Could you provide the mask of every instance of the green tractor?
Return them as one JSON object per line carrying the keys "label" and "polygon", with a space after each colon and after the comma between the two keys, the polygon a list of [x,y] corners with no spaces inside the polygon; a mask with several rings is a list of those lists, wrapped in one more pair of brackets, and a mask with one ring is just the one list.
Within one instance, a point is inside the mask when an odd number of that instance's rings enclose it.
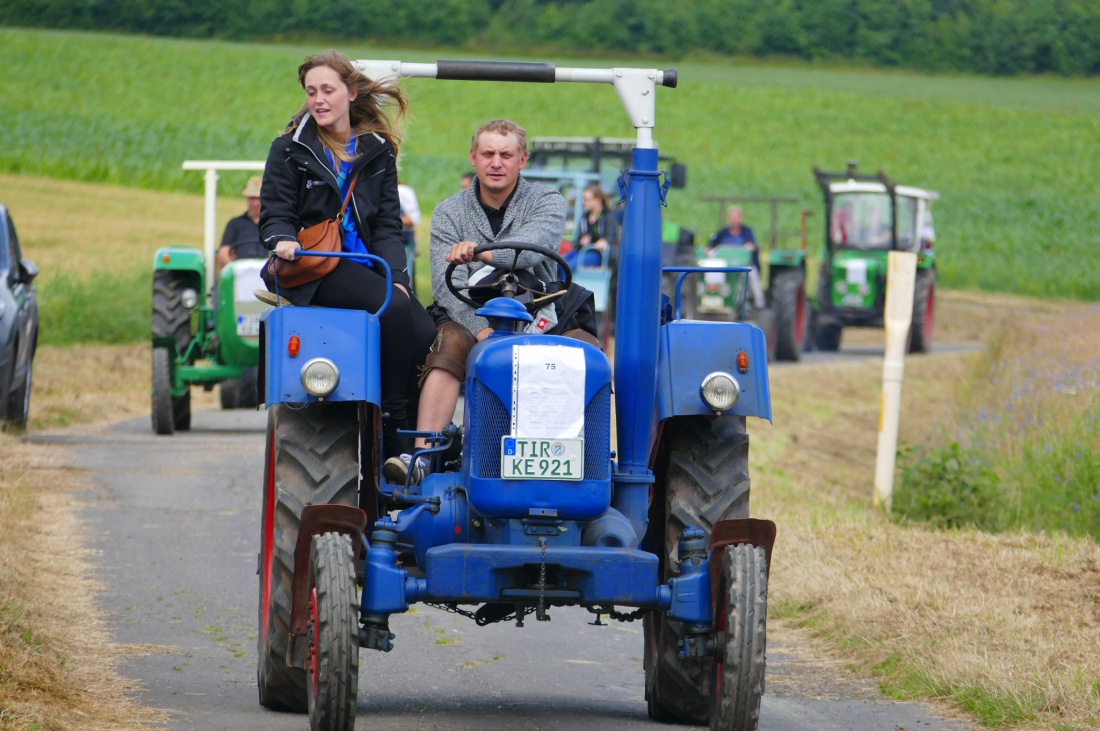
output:
{"label": "green tractor", "polygon": [[215,277],[217,170],[254,171],[263,169],[263,162],[184,162],[185,170],[205,170],[205,218],[203,250],[184,245],[159,248],[154,257],[152,323],[152,429],[163,436],[191,428],[191,385],[200,385],[208,391],[220,384],[221,408],[257,408],[257,370],[259,359],[259,323],[261,314],[271,307],[255,299],[255,289],[265,289],[259,273],[267,260],[241,258],[230,263]]}
{"label": "green tractor", "polygon": [[936,266],[932,247],[935,240],[931,208],[940,195],[933,191],[897,185],[881,171],[874,175],[857,174],[855,162],[850,162],[845,173],[829,173],[814,167],[814,173],[825,199],[826,221],[825,244],[819,275],[813,322],[814,345],[821,351],[837,351],[844,327],[883,327],[889,251],[915,252],[918,256],[908,353],[926,353],[931,347],[935,312]]}
{"label": "green tractor", "polygon": [[[755,243],[759,249],[759,267],[752,250],[737,243],[720,243],[699,258],[697,265],[717,270],[705,273],[694,285],[694,295],[689,299],[695,310],[688,315],[696,319],[719,320],[743,319],[754,323],[766,333],[769,360],[798,361],[809,336],[810,305],[807,294],[807,220],[811,211],[801,210],[800,247],[789,246],[793,232],[779,230],[779,204],[798,203],[798,198],[767,196],[705,196],[701,200],[718,202],[721,220],[731,203],[767,203],[770,207],[770,228],[767,247],[762,246],[764,239]],[[752,269],[748,274],[717,271],[728,267],[748,267]]]}

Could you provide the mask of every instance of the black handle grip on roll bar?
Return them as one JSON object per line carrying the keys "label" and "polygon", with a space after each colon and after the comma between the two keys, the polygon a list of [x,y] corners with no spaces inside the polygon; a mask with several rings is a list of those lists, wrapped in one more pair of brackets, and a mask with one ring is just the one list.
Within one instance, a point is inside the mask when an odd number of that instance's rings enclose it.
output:
{"label": "black handle grip on roll bar", "polygon": [[437,65],[437,78],[451,80],[528,82],[555,83],[555,68],[553,64],[547,63],[448,60],[438,60]]}
{"label": "black handle grip on roll bar", "polygon": [[[538,62],[510,62],[463,60],[438,60],[436,64],[436,78],[443,80],[491,81],[542,83],[556,83],[556,68],[554,64]],[[678,81],[678,73],[676,69],[669,69],[662,72],[661,85],[670,88],[676,88]]]}

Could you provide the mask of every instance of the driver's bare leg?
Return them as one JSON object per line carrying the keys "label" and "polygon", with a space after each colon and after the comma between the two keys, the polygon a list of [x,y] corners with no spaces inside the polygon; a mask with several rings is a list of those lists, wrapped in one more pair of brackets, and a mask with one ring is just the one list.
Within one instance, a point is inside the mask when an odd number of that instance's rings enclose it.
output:
{"label": "driver's bare leg", "polygon": [[[452,423],[457,405],[460,388],[460,380],[447,370],[436,368],[428,372],[421,390],[417,424],[417,431],[439,432]],[[417,449],[427,446],[426,439],[419,437],[414,441]]]}

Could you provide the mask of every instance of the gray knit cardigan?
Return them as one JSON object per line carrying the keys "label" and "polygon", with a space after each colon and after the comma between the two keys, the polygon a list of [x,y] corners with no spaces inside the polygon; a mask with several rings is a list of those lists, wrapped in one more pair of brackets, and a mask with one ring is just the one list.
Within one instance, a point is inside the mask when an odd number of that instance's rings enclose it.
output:
{"label": "gray knit cardigan", "polygon": [[[470,241],[480,245],[501,241],[518,241],[541,245],[556,252],[564,237],[567,203],[556,189],[520,178],[515,193],[508,205],[500,231],[495,236],[476,195],[477,184],[441,202],[436,208],[432,217],[430,250],[433,293],[436,303],[445,309],[452,320],[462,325],[475,335],[489,325],[485,319],[474,315],[474,309],[458,300],[447,288],[444,277],[448,266],[445,258],[455,243]],[[542,281],[558,280],[556,262],[533,252],[520,252],[518,268],[529,269]],[[456,267],[452,280],[457,287],[465,286],[470,274],[486,265],[476,262]],[[515,250],[494,251],[493,265],[503,269],[511,266]]]}

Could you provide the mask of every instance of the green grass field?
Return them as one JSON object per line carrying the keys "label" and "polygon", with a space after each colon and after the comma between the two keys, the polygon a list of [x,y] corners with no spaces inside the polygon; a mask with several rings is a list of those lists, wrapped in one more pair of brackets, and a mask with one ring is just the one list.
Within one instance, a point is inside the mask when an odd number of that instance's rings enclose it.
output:
{"label": "green grass field", "polygon": [[[947,287],[1100,300],[1100,267],[1093,249],[1100,223],[1100,145],[1100,80],[998,79],[689,60],[679,64],[680,88],[659,90],[656,137],[662,151],[688,164],[688,188],[673,192],[666,217],[695,229],[701,243],[720,225],[718,206],[698,200],[705,195],[797,195],[802,206],[787,206],[780,228],[797,229],[799,207],[812,208],[811,244],[821,240],[821,197],[810,172],[813,165],[837,171],[853,158],[867,171],[882,169],[900,183],[935,189],[943,196],[935,208],[941,282]],[[0,106],[5,122],[0,171],[198,193],[202,175],[180,170],[183,159],[263,159],[270,142],[303,99],[294,74],[302,57],[323,47],[239,44],[0,29],[0,60],[5,70]],[[452,193],[465,169],[469,134],[484,120],[505,115],[523,124],[532,135],[630,136],[634,133],[611,88],[578,84],[532,85],[410,80],[404,85],[413,103],[402,158],[402,177],[417,189],[426,217],[435,202]],[[351,57],[423,61],[462,55],[342,46]],[[653,58],[624,61],[532,58],[568,66],[669,66]],[[748,205],[747,221],[765,234],[767,210]],[[236,185],[227,175],[227,193]]]}

